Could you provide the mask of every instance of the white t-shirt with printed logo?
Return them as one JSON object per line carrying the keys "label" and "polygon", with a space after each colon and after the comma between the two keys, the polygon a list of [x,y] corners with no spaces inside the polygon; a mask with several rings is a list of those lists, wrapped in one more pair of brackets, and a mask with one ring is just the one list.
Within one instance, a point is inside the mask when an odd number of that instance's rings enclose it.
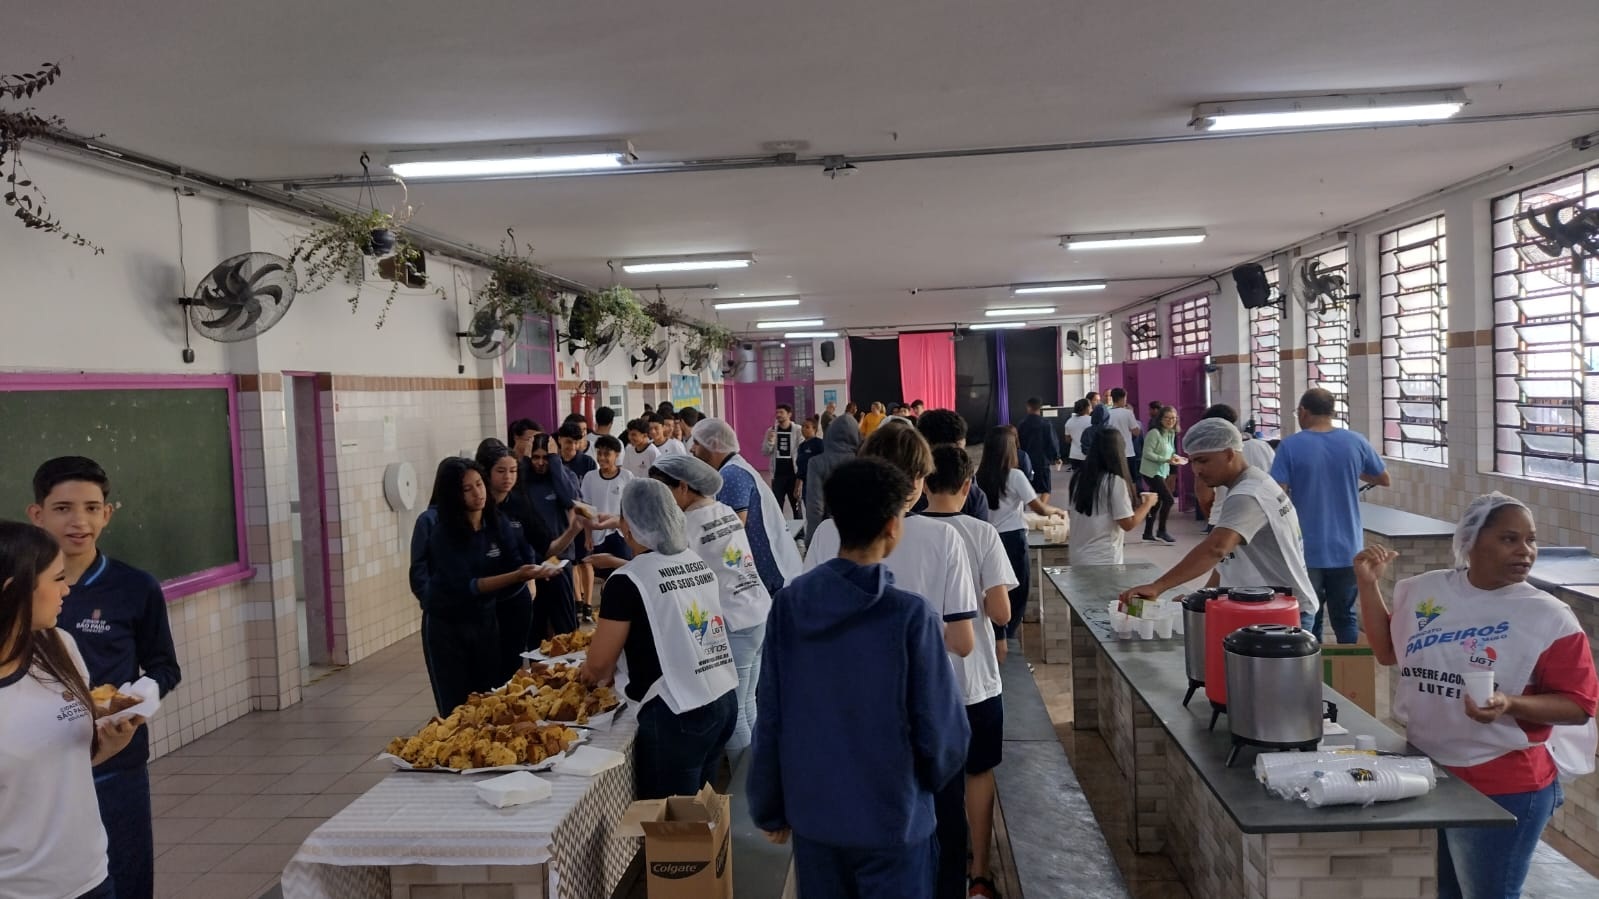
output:
{"label": "white t-shirt with printed logo", "polygon": [[[883,563],[893,575],[896,588],[921,595],[945,623],[979,618],[978,604],[971,588],[973,578],[962,538],[953,526],[941,520],[915,515],[904,518],[901,540]],[[837,557],[840,542],[835,521],[829,519],[819,526],[807,550],[803,571],[810,571],[822,563]]]}
{"label": "white t-shirt with printed logo", "polygon": [[771,597],[759,575],[745,526],[736,512],[724,503],[714,501],[684,512],[690,551],[695,553],[716,573],[728,629],[736,633],[765,623],[772,604]]}
{"label": "white t-shirt with printed logo", "polygon": [[952,514],[922,513],[924,516],[948,523],[960,534],[967,552],[979,614],[975,624],[975,649],[965,657],[950,655],[967,706],[971,706],[1002,694],[1002,683],[997,654],[997,641],[992,623],[983,612],[984,595],[993,587],[1015,588],[1019,583],[997,531],[990,523],[959,513]]}
{"label": "white t-shirt with printed logo", "polygon": [[[100,818],[91,764],[92,714],[60,684],[40,682],[43,676],[23,669],[0,681],[0,895],[22,899],[53,899],[83,895],[108,878],[107,837]],[[80,675],[87,681],[88,672],[71,635],[59,629],[53,633],[66,647]]]}
{"label": "white t-shirt with printed logo", "polygon": [[[636,477],[631,471],[620,467],[613,478],[605,478],[598,469],[585,474],[580,484],[579,494],[582,501],[593,507],[601,516],[620,515],[622,491]],[[592,535],[592,545],[597,545],[617,531],[613,530],[595,530]]]}

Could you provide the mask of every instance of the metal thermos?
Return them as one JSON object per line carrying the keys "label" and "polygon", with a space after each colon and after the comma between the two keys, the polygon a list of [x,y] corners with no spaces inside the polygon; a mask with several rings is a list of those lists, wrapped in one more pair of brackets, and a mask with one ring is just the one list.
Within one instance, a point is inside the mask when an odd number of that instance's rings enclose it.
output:
{"label": "metal thermos", "polygon": [[1206,606],[1209,601],[1222,595],[1225,591],[1221,588],[1204,588],[1188,595],[1183,600],[1185,665],[1188,682],[1188,689],[1184,698],[1184,706],[1188,704],[1195,692],[1205,685],[1205,640]]}
{"label": "metal thermos", "polygon": [[1221,714],[1228,711],[1229,703],[1222,640],[1238,629],[1255,624],[1273,624],[1296,625],[1300,622],[1299,604],[1288,587],[1260,587],[1230,586],[1223,589],[1224,595],[1208,602],[1206,608],[1206,632],[1204,662],[1205,667],[1204,688],[1212,707],[1211,729]]}
{"label": "metal thermos", "polygon": [[1278,624],[1258,624],[1241,627],[1224,638],[1225,670],[1228,694],[1227,709],[1234,746],[1228,760],[1229,766],[1241,745],[1313,751],[1323,737],[1323,718],[1329,714],[1336,721],[1336,706],[1323,700],[1320,644],[1311,633],[1297,626]]}

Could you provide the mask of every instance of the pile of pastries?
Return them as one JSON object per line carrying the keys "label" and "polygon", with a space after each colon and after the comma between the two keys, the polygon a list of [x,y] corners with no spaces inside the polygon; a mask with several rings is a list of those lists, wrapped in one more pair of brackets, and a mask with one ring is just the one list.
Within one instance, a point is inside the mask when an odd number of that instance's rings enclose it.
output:
{"label": "pile of pastries", "polygon": [[591,717],[608,712],[620,705],[620,699],[610,687],[602,686],[590,688],[578,678],[579,667],[563,663],[551,665],[533,662],[520,669],[507,686],[513,693],[520,688],[522,694],[519,700],[537,720],[586,724]]}
{"label": "pile of pastries", "polygon": [[578,630],[569,633],[557,635],[540,643],[540,653],[549,658],[556,658],[587,649],[592,641],[592,631]]}

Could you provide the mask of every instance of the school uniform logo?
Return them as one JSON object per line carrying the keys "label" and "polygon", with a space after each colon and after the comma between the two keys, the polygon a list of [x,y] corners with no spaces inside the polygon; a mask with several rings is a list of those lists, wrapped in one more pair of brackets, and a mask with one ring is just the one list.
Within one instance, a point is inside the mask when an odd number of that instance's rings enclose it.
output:
{"label": "school uniform logo", "polygon": [[97,608],[92,611],[90,617],[80,620],[76,625],[74,629],[81,633],[88,634],[105,634],[111,631],[111,623],[102,619],[102,610]]}
{"label": "school uniform logo", "polygon": [[486,556],[488,558],[498,558],[501,554],[501,549],[497,543],[491,543],[487,551]]}

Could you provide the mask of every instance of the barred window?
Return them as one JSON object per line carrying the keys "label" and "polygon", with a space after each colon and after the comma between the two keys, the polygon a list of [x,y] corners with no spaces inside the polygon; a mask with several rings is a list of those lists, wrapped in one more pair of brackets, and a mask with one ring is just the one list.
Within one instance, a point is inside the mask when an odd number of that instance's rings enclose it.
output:
{"label": "barred window", "polygon": [[[1256,423],[1256,430],[1266,439],[1281,438],[1281,358],[1280,337],[1282,310],[1274,306],[1250,309],[1250,387],[1251,413]],[[1279,271],[1274,265],[1265,270],[1268,284],[1271,289],[1278,289]]]}
{"label": "barred window", "polygon": [[770,382],[787,380],[787,372],[785,348],[778,341],[768,341],[761,344],[762,381]]}
{"label": "barred window", "polygon": [[1100,364],[1099,333],[1098,320],[1091,320],[1083,324],[1080,334],[1081,351],[1083,362],[1091,388],[1097,378],[1097,369]]}
{"label": "barred window", "polygon": [[1379,254],[1384,455],[1394,458],[1436,464],[1447,464],[1447,343],[1448,327],[1445,218],[1441,216],[1383,234],[1379,240]]}
{"label": "barred window", "polygon": [[788,350],[789,366],[792,379],[805,380],[813,377],[814,371],[813,344],[808,341],[789,344]]}
{"label": "barred window", "polygon": [[1210,296],[1200,295],[1176,302],[1170,307],[1169,314],[1172,356],[1202,354],[1208,354],[1210,350]]}
{"label": "barred window", "polygon": [[1156,310],[1134,313],[1128,317],[1130,361],[1138,361],[1157,358],[1159,354],[1159,333]]}
{"label": "barred window", "polygon": [[[1310,385],[1331,391],[1335,401],[1334,424],[1341,427],[1347,426],[1349,418],[1349,364],[1348,349],[1351,338],[1351,320],[1348,303],[1324,301],[1311,301],[1306,314],[1308,378]],[[1308,259],[1317,277],[1341,278],[1347,286],[1348,274],[1348,247],[1338,247]]]}
{"label": "barred window", "polygon": [[1506,474],[1592,485],[1599,484],[1599,257],[1574,257],[1561,237],[1571,235],[1570,222],[1599,209],[1599,166],[1537,184],[1495,199],[1493,206],[1495,470]]}
{"label": "barred window", "polygon": [[523,318],[521,328],[515,336],[512,348],[505,358],[504,368],[505,374],[535,375],[554,375],[553,326],[548,316],[527,315]]}

